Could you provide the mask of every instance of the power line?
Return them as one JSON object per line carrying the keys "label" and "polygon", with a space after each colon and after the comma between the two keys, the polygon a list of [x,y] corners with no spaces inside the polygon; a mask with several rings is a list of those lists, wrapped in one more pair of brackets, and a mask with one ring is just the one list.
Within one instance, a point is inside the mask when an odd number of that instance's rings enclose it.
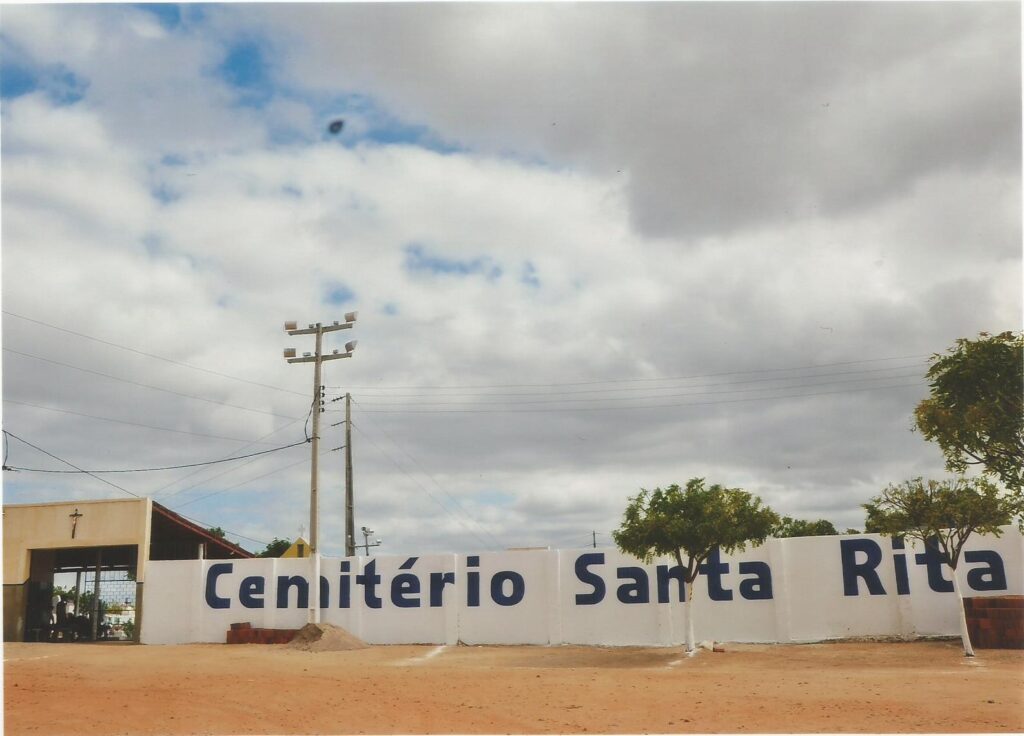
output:
{"label": "power line", "polygon": [[[248,465],[258,461],[255,457],[237,466],[226,469],[202,480],[173,492],[166,495],[164,499],[169,498],[225,475],[239,470]],[[169,487],[201,472],[202,472],[202,467],[189,473],[156,489],[153,493],[154,496]],[[266,434],[257,441],[251,442],[238,449],[245,449],[300,421],[297,419]]]}
{"label": "power line", "polygon": [[[436,406],[499,405],[552,404],[602,401],[615,402],[654,399],[679,398],[694,396],[739,394],[762,391],[775,391],[869,381],[881,381],[915,377],[921,377],[919,372],[914,372],[896,375],[832,380],[785,386],[758,387],[717,391],[706,391],[638,396],[586,398],[568,398],[552,397],[544,399],[530,399],[522,401],[501,400],[497,401],[469,402],[464,401],[456,402],[437,401],[431,402],[417,402],[417,406]],[[362,402],[369,406],[395,406],[400,404],[373,402]],[[675,386],[657,390],[673,390]],[[479,395],[478,398],[492,398],[486,395]],[[768,379],[772,380],[796,380],[794,379]]]}
{"label": "power line", "polygon": [[716,405],[734,403],[805,398],[870,391],[921,386],[927,385],[926,381],[910,383],[844,389],[842,390],[773,396],[750,397],[700,402],[688,402],[666,403],[651,405],[546,408],[442,409],[418,409],[412,408],[400,409],[362,409],[364,413],[436,414],[451,413],[546,413],[572,411],[578,412],[640,410]]}
{"label": "power line", "polygon": [[178,392],[173,390],[134,381],[98,371],[24,352],[5,347],[2,351],[49,363],[74,370],[99,376],[136,386],[166,393],[181,397],[205,402],[217,405],[266,415],[280,418],[293,419],[296,417],[286,416],[263,410],[231,404],[199,396]]}
{"label": "power line", "polygon": [[[229,486],[200,497],[184,502],[177,507],[180,508],[191,504],[220,494],[274,474],[308,462],[304,459],[262,474],[238,483],[232,486]],[[326,451],[319,454],[324,455],[330,451]]]}
{"label": "power line", "polygon": [[139,498],[139,495],[123,487],[87,471],[83,470],[69,461],[63,459],[49,452],[6,430],[1,430],[5,436],[10,436],[48,456],[72,467],[100,481],[134,497]]}
{"label": "power line", "polygon": [[186,431],[117,419],[52,407],[45,406],[4,398],[2,402],[50,411],[84,417],[103,421],[156,430],[201,437],[210,439],[229,440],[227,441],[258,443],[247,439],[206,434]]}
{"label": "power line", "polygon": [[[490,532],[476,521],[462,505],[459,501],[440,485],[422,466],[412,455],[399,445],[397,441],[381,426],[374,420],[371,417],[370,420],[378,430],[382,432],[396,448],[412,461],[416,468],[428,478],[443,493],[447,496],[464,515],[493,540],[498,547],[502,546],[499,540]],[[353,402],[359,405],[359,402],[353,399]]]}
{"label": "power line", "polygon": [[59,331],[102,344],[175,365],[264,388],[305,396],[303,393],[266,384],[204,368],[154,354],[64,328],[6,310],[2,310],[3,314],[47,327]]}
{"label": "power line", "polygon": [[349,390],[379,390],[454,389],[487,388],[533,388],[594,385],[609,383],[681,380],[726,376],[814,369],[877,362],[928,358],[928,354],[867,359],[784,368],[768,368],[739,371],[734,371],[659,378],[650,377],[594,380],[590,381],[546,383],[469,385],[432,385],[350,386],[346,387],[334,386],[325,387],[334,390],[342,389]]}
{"label": "power line", "polygon": [[394,464],[397,469],[411,481],[443,510],[468,531],[479,541],[485,546],[489,546],[488,542],[482,538],[474,531],[463,523],[461,519],[453,515],[451,511],[447,507],[404,468],[388,453],[384,450],[370,437],[363,432],[358,424],[353,424],[354,428],[380,453]]}
{"label": "power line", "polygon": [[[617,393],[636,391],[664,391],[680,389],[710,388],[724,386],[734,386],[753,383],[791,381],[847,375],[857,375],[904,370],[915,367],[915,365],[902,366],[822,373],[800,376],[786,376],[761,378],[684,386],[633,386],[562,391],[560,395],[571,395]],[[497,397],[526,398],[535,396],[550,397],[556,395],[550,392],[530,392],[502,393],[489,392],[487,393],[467,393],[427,394],[422,393],[377,395],[369,398],[374,399],[421,398],[427,397],[444,399],[462,397],[471,398],[493,398]],[[648,380],[669,381],[684,380],[682,379],[622,379],[632,381]],[[879,378],[893,378],[905,376],[884,376]],[[917,367],[924,367],[925,363],[917,363]]]}
{"label": "power line", "polygon": [[122,469],[110,470],[93,470],[89,471],[79,470],[70,471],[28,468],[11,466],[7,469],[25,472],[35,472],[65,474],[86,473],[90,474],[99,473],[107,474],[118,473],[152,472],[206,466],[268,454],[306,444],[307,440],[244,455],[209,461],[187,464],[149,468]]}

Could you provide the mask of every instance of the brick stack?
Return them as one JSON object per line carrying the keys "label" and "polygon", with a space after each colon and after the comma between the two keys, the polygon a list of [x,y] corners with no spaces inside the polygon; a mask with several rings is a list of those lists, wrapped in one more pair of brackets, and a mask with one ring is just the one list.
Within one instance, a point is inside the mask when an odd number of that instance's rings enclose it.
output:
{"label": "brick stack", "polygon": [[964,606],[969,636],[974,647],[993,649],[1024,649],[1024,595],[1011,595],[1009,596],[979,597],[964,598]]}
{"label": "brick stack", "polygon": [[275,629],[253,628],[250,623],[232,623],[231,628],[227,633],[226,643],[231,644],[284,644],[290,642],[298,631],[291,629]]}

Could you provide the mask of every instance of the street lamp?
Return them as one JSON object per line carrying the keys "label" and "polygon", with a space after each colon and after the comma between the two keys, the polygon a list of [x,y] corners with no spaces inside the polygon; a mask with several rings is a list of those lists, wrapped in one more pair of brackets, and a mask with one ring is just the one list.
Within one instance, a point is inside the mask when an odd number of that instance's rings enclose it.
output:
{"label": "street lamp", "polygon": [[361,527],[361,531],[364,537],[364,553],[368,555],[370,547],[380,546],[383,541],[377,537],[374,543],[369,543],[369,537],[375,533],[373,530],[365,526]]}

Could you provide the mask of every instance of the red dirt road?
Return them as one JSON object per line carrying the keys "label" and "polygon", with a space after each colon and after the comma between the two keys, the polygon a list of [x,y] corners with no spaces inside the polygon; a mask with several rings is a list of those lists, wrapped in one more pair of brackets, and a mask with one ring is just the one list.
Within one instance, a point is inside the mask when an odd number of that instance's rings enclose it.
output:
{"label": "red dirt road", "polygon": [[725,645],[726,652],[683,657],[678,649],[650,648],[380,646],[354,651],[305,653],[280,646],[238,645],[139,646],[111,644],[5,644],[4,649],[5,734],[94,734],[595,733],[825,732],[1024,732],[1024,651],[980,650],[978,658],[965,659],[955,641],[908,643],[837,643],[787,646]]}

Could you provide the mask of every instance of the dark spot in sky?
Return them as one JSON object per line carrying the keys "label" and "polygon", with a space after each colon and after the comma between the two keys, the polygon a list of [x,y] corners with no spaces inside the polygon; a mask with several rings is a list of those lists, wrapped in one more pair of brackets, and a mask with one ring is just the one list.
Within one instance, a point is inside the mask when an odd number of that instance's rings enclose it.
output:
{"label": "dark spot in sky", "polygon": [[344,122],[341,118],[333,121],[329,124],[328,129],[330,133],[335,135],[341,132],[343,128]]}

